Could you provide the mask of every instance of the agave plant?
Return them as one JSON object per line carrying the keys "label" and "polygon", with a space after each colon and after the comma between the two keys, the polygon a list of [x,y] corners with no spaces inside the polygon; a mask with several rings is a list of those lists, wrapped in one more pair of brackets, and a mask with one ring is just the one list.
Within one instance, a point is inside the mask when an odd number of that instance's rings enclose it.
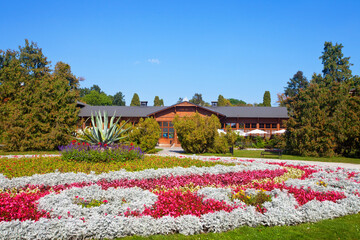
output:
{"label": "agave plant", "polygon": [[101,144],[101,145],[114,143],[115,142],[127,137],[122,134],[126,132],[132,127],[124,128],[128,120],[120,126],[117,125],[120,119],[120,116],[114,124],[115,115],[116,111],[108,124],[108,113],[104,111],[104,117],[102,117],[100,110],[99,113],[94,117],[91,112],[91,119],[92,127],[86,127],[82,129],[82,133],[84,137],[76,137],[80,140],[92,144]]}

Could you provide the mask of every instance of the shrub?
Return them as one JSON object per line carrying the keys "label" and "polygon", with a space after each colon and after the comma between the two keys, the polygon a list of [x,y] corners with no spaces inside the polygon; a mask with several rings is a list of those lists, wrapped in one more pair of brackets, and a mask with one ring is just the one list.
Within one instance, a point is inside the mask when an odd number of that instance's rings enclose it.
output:
{"label": "shrub", "polygon": [[84,141],[91,144],[98,144],[96,143],[105,144],[111,144],[120,140],[127,137],[123,135],[131,128],[124,128],[127,122],[121,125],[117,125],[120,119],[120,118],[114,123],[115,116],[115,112],[109,123],[108,122],[108,114],[105,110],[103,118],[100,111],[98,112],[95,117],[91,113],[91,119],[92,127],[85,127],[81,132],[78,137],[79,140]]}
{"label": "shrub", "polygon": [[145,120],[141,118],[139,122],[132,130],[129,135],[129,140],[133,142],[143,150],[141,151],[148,152],[154,152],[155,147],[160,137],[161,131],[159,125],[155,119],[151,118],[146,118]]}
{"label": "shrub", "polygon": [[214,148],[215,140],[218,135],[217,129],[221,127],[219,120],[214,114],[210,117],[202,116],[198,113],[194,115],[189,117],[185,117],[181,118],[177,115],[175,116],[174,123],[174,127],[177,133],[177,135],[183,149],[188,153],[201,153],[208,152]]}
{"label": "shrub", "polygon": [[60,146],[59,149],[61,153],[61,158],[68,161],[87,162],[91,162],[95,163],[100,162],[123,162],[131,160],[140,159],[143,157],[143,153],[140,148],[136,148],[133,146],[128,146],[123,144],[111,145],[103,144],[95,145],[91,145],[85,142],[81,143],[73,139],[72,143],[66,146]]}
{"label": "shrub", "polygon": [[229,151],[229,147],[227,139],[225,138],[225,134],[221,133],[223,134],[215,136],[215,139],[213,147],[210,147],[208,150],[208,152],[213,153],[227,153]]}

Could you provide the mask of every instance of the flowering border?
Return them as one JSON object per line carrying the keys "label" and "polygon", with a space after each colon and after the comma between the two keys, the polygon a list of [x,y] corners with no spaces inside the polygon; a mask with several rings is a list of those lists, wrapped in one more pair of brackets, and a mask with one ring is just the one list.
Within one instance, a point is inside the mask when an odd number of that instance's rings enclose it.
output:
{"label": "flowering border", "polygon": [[[230,211],[218,211],[197,216],[191,215],[184,215],[176,217],[166,216],[160,218],[144,215],[140,217],[126,216],[93,214],[85,221],[81,219],[72,217],[52,218],[41,218],[37,221],[29,220],[24,221],[16,220],[0,223],[0,239],[12,239],[21,238],[30,239],[39,238],[43,239],[92,238],[108,238],[121,237],[129,235],[146,235],[180,233],[185,235],[206,232],[218,232],[230,230],[243,225],[255,226],[262,225],[270,226],[279,225],[291,225],[306,222],[313,222],[360,212],[360,172],[356,170],[329,167],[311,166],[304,164],[290,164],[294,167],[302,167],[310,170],[300,179],[288,179],[283,183],[269,185],[265,182],[253,182],[249,187],[248,191],[263,188],[273,197],[271,202],[265,202],[266,213],[259,213],[254,206],[244,206],[234,208]],[[206,168],[181,168],[149,170],[134,173],[121,171],[97,175],[91,174],[57,173],[21,178],[7,179],[0,175],[0,188],[22,187],[31,184],[38,184],[43,179],[43,184],[53,185],[62,184],[70,184],[83,181],[96,182],[102,179],[108,181],[115,181],[120,179],[143,180],[157,178],[164,176],[185,176],[193,174],[203,175],[208,173],[217,174],[222,174],[247,170],[254,171],[270,169],[278,170],[291,165],[284,163],[268,163],[264,161],[246,161],[224,157],[225,161],[241,162],[243,165],[231,166],[218,166]],[[196,192],[198,196],[202,196],[204,201],[212,199],[232,204],[227,197],[230,188],[224,187],[206,187]],[[322,198],[322,193],[329,193],[339,197],[330,202],[327,198]],[[309,201],[300,204],[295,194],[303,194]],[[47,203],[48,195],[39,200],[39,206]],[[153,204],[156,200],[156,196],[152,197],[148,205]],[[210,158],[196,158],[204,160],[215,160]],[[142,202],[131,210],[139,208]],[[135,190],[127,188],[122,190],[127,191]],[[71,191],[77,190],[69,189],[61,192]],[[141,194],[147,191],[140,189]]]}

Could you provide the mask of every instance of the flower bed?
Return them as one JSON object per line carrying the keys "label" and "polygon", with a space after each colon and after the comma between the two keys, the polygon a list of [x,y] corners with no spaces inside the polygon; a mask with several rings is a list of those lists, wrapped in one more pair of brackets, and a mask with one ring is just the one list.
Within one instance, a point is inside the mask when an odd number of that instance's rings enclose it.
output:
{"label": "flower bed", "polygon": [[[189,234],[226,231],[243,225],[258,226],[291,225],[306,222],[313,222],[360,212],[360,171],[300,164],[270,163],[263,161],[247,161],[222,157],[222,161],[239,163],[234,166],[219,165],[206,167],[147,169],[135,172],[122,170],[99,174],[71,173],[52,173],[34,176],[8,179],[0,175],[0,217],[0,238],[8,239],[21,238],[61,239],[74,238],[110,238],[134,235],[170,234],[174,233]],[[211,158],[197,157],[211,162]]]}

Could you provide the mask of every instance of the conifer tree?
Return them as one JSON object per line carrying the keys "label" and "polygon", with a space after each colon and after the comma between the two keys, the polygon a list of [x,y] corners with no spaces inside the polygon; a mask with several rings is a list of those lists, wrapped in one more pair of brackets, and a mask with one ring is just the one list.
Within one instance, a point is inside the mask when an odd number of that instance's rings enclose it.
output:
{"label": "conifer tree", "polygon": [[269,107],[271,107],[271,98],[270,93],[269,91],[265,91],[263,98],[263,102],[262,106]]}
{"label": "conifer tree", "polygon": [[163,99],[160,99],[159,96],[155,96],[154,101],[154,106],[164,106]]}
{"label": "conifer tree", "polygon": [[323,75],[318,74],[314,74],[309,86],[287,101],[287,105],[290,118],[286,124],[287,128],[286,137],[286,147],[288,152],[299,155],[314,156],[353,155],[360,155],[360,120],[359,116],[360,104],[360,97],[350,95],[350,89],[360,90],[359,77],[351,75],[349,58],[343,58],[341,51],[342,45],[331,46],[333,44],[326,41],[323,54],[320,58],[323,62],[324,66]]}
{"label": "conifer tree", "polygon": [[137,93],[134,93],[133,98],[132,98],[130,106],[140,106],[140,99]]}
{"label": "conifer tree", "polygon": [[309,83],[305,76],[303,76],[303,72],[302,71],[298,71],[287,83],[288,85],[285,89],[284,93],[286,97],[293,97],[299,93],[300,89],[305,89],[309,84]]}
{"label": "conifer tree", "polygon": [[124,106],[126,105],[125,98],[124,100],[125,96],[121,93],[123,92],[118,91],[120,92],[118,92],[114,95],[112,105],[119,106]]}
{"label": "conifer tree", "polygon": [[19,51],[13,51],[1,52],[1,59],[5,59],[0,66],[0,128],[3,129],[3,138],[5,145],[5,150],[13,151],[38,150],[50,150],[55,149],[60,145],[67,144],[71,138],[70,134],[74,132],[76,126],[78,110],[76,108],[76,100],[78,97],[78,79],[71,73],[70,66],[61,62],[57,64],[53,73],[51,75],[50,63],[42,53],[42,49],[38,47],[36,43],[25,40],[25,46],[19,48]]}

